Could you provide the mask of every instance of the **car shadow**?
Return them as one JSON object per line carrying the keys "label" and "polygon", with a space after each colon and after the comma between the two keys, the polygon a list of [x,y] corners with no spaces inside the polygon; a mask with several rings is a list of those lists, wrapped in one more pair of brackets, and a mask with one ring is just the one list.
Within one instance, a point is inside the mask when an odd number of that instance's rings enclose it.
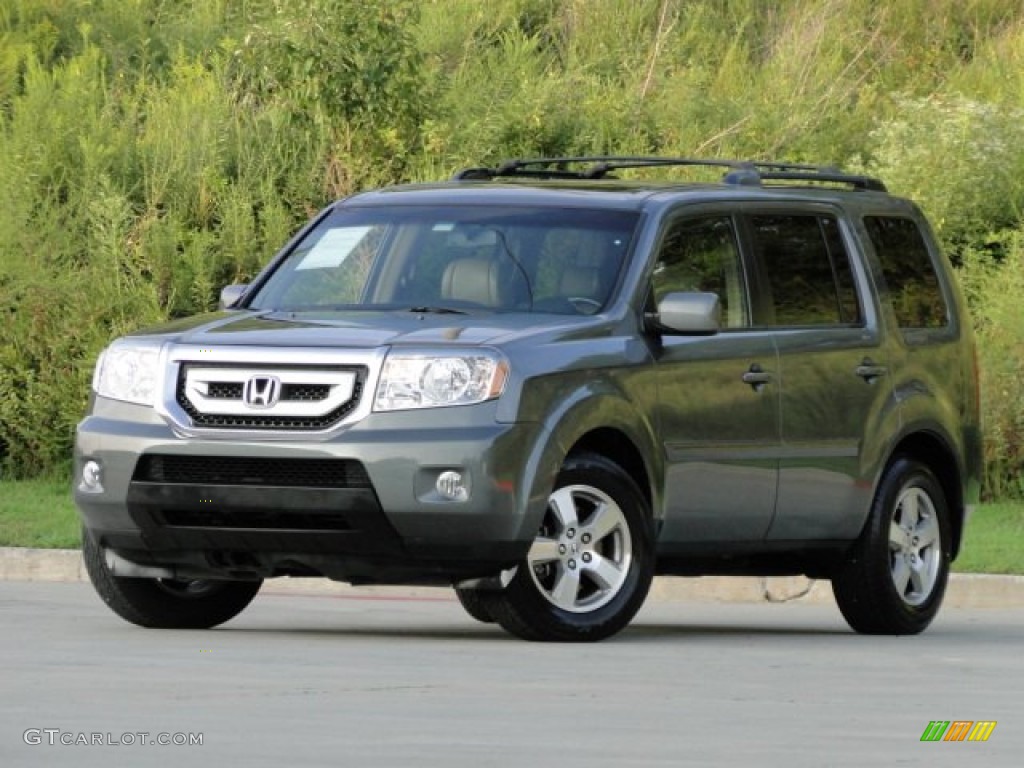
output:
{"label": "car shadow", "polygon": [[[402,640],[427,640],[524,643],[496,625],[468,624],[464,626],[407,623],[389,625],[379,624],[369,626],[362,624],[319,626],[306,625],[285,627],[261,625],[254,620],[247,623],[229,623],[212,631],[275,637],[341,638],[345,637]],[[781,626],[694,624],[682,623],[676,624],[633,624],[611,638],[601,641],[598,645],[660,642],[667,640],[674,641],[753,637],[785,637],[858,636],[843,626],[829,627]],[[550,644],[536,643],[537,647]]]}

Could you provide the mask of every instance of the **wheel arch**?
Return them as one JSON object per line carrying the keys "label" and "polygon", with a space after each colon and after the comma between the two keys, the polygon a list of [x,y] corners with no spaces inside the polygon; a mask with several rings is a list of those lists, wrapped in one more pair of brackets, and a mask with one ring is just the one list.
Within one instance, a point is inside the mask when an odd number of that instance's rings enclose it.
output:
{"label": "wheel arch", "polygon": [[616,427],[598,427],[581,436],[569,449],[568,455],[586,452],[603,456],[623,469],[636,483],[651,510],[655,510],[653,485],[648,464],[630,436]]}
{"label": "wheel arch", "polygon": [[547,425],[526,464],[530,489],[528,511],[524,518],[524,530],[534,531],[547,506],[547,498],[558,472],[570,455],[580,452],[597,454],[617,464],[635,481],[648,505],[656,525],[660,523],[661,491],[664,468],[653,427],[638,408],[621,392],[605,388],[596,390],[592,384],[584,391],[577,391],[550,412]]}
{"label": "wheel arch", "polygon": [[951,559],[955,559],[960,549],[966,513],[961,469],[950,443],[937,432],[927,429],[921,429],[904,435],[898,440],[890,454],[887,468],[897,456],[907,456],[923,463],[931,470],[942,489],[945,496],[950,515],[951,537]]}

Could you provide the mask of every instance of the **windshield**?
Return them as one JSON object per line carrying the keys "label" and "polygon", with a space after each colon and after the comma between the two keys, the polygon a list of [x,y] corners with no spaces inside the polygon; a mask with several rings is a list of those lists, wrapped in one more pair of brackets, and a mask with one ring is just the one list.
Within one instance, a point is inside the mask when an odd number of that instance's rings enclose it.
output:
{"label": "windshield", "polygon": [[592,314],[603,309],[615,284],[639,216],[631,211],[478,206],[442,207],[396,207],[338,208],[301,240],[248,304],[250,308],[289,311],[363,308],[426,311],[466,311],[547,312],[565,314]]}

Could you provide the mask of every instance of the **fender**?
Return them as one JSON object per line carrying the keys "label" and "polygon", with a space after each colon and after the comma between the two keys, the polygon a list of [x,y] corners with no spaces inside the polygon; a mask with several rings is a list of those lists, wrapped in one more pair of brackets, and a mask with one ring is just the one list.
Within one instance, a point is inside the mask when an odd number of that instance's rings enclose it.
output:
{"label": "fender", "polygon": [[631,397],[618,371],[615,376],[608,372],[570,377],[574,380],[561,390],[557,399],[549,402],[543,426],[525,461],[522,487],[528,490],[521,534],[529,539],[540,525],[557,475],[567,456],[580,441],[597,430],[611,429],[625,436],[645,459],[646,477],[634,477],[638,485],[650,491],[654,517],[659,523],[662,516],[662,492],[664,476],[664,457],[658,446],[655,429],[647,411],[637,406],[636,397]]}

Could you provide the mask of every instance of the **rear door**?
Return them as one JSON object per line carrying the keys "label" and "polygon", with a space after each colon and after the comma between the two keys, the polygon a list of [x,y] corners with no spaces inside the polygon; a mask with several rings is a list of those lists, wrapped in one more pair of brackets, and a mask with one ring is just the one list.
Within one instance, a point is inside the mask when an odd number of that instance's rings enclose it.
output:
{"label": "rear door", "polygon": [[837,211],[824,207],[813,210],[750,210],[744,214],[744,235],[758,271],[759,294],[755,302],[754,328],[771,329],[778,350],[780,373],[781,443],[776,513],[767,537],[775,541],[856,537],[871,499],[873,472],[879,457],[865,454],[865,435],[877,429],[891,403],[890,352],[883,347],[875,304],[867,299],[867,276],[850,254],[854,236]]}
{"label": "rear door", "polygon": [[729,212],[709,210],[701,213],[680,213],[664,225],[651,286],[656,300],[674,291],[704,291],[718,294],[723,307],[723,329],[713,336],[662,336],[657,347],[658,417],[666,460],[665,517],[659,544],[663,553],[671,552],[673,547],[702,542],[758,541],[765,537],[775,505],[779,440],[779,383],[772,329],[752,328],[748,272],[741,257],[735,219]]}

